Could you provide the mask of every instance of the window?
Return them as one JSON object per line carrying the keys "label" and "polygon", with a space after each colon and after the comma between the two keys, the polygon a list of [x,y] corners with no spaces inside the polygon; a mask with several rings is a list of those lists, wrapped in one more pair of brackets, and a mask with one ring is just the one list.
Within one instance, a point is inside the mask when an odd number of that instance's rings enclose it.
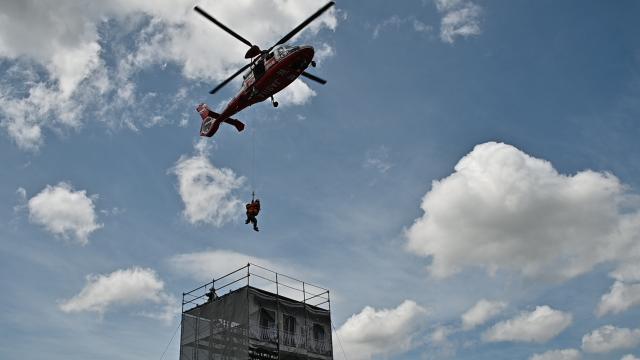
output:
{"label": "window", "polygon": [[256,80],[260,79],[265,72],[265,64],[263,59],[261,59],[257,61],[253,67],[253,71],[254,77]]}
{"label": "window", "polygon": [[269,310],[262,308],[261,310],[260,308],[259,327],[257,330],[257,338],[263,341],[276,342],[277,340],[277,330],[275,324],[275,311]]}
{"label": "window", "polygon": [[282,46],[276,48],[275,52],[277,56],[278,59],[280,59],[284,57],[287,53],[286,49]]}
{"label": "window", "polygon": [[313,324],[312,333],[313,331],[313,339],[317,342],[323,342],[325,338],[325,331],[322,325],[318,324]]}
{"label": "window", "polygon": [[262,308],[260,311],[260,326],[264,328],[274,328],[275,326],[275,312],[273,311]]}
{"label": "window", "polygon": [[294,316],[283,314],[283,332],[282,341],[284,345],[291,346],[296,346],[295,336],[296,328],[296,319]]}
{"label": "window", "polygon": [[293,333],[295,332],[296,320],[294,316],[283,314],[283,330],[286,332]]}

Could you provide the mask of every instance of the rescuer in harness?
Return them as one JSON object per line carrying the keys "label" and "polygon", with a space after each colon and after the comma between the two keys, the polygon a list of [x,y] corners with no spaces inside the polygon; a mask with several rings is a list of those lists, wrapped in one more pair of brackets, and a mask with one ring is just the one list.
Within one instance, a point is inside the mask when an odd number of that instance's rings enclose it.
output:
{"label": "rescuer in harness", "polygon": [[252,200],[251,203],[246,204],[246,212],[247,218],[245,222],[245,224],[253,223],[253,230],[258,231],[259,231],[257,224],[257,220],[256,217],[258,214],[260,210],[260,203],[259,199],[255,199],[255,201],[252,196]]}

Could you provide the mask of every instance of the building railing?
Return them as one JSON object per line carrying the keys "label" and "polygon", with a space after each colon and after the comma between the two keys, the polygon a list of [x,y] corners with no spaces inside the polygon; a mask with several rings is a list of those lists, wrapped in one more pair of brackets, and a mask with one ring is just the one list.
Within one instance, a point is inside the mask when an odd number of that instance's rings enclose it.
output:
{"label": "building railing", "polygon": [[[246,286],[251,286],[276,293],[278,295],[292,298],[305,304],[330,310],[330,301],[329,290],[324,288],[274,271],[252,263],[248,264],[225,275],[183,294],[182,308],[182,312],[198,306],[218,296],[222,295],[222,291],[231,291]],[[265,286],[259,286],[260,283]]]}
{"label": "building railing", "polygon": [[304,333],[297,332],[281,331],[278,335],[278,329],[275,327],[267,327],[259,325],[255,323],[251,323],[249,329],[249,337],[262,341],[278,344],[278,340],[281,345],[295,348],[304,349],[315,353],[322,354],[331,353],[332,349],[332,345],[328,339],[315,339],[310,336],[305,337]]}
{"label": "building railing", "polygon": [[278,330],[274,327],[266,327],[255,324],[251,324],[249,328],[249,336],[253,338],[258,340],[270,342],[277,343],[278,339]]}
{"label": "building railing", "polygon": [[290,332],[286,331],[282,331],[281,333],[282,337],[281,339],[281,343],[286,346],[295,347],[299,345],[302,346],[304,345],[304,337],[302,334],[298,333]]}

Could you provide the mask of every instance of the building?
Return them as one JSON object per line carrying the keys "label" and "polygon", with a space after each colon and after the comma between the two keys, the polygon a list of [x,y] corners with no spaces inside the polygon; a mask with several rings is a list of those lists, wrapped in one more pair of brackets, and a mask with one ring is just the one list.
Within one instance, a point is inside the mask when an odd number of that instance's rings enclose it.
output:
{"label": "building", "polygon": [[183,294],[183,304],[180,349],[180,360],[210,360],[282,359],[287,360],[306,359],[333,360],[331,332],[330,299],[328,290],[275,272],[253,264],[248,265],[191,291]]}

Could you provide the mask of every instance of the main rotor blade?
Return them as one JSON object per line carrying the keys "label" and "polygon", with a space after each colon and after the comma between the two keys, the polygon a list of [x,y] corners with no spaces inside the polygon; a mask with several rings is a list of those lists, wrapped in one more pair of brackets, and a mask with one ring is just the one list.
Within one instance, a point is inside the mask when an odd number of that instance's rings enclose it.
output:
{"label": "main rotor blade", "polygon": [[253,44],[235,32],[219,21],[210,15],[198,6],[194,6],[194,10],[218,26],[231,35],[237,39],[252,48]]}
{"label": "main rotor blade", "polygon": [[331,1],[317,11],[307,19],[282,38],[282,39],[272,46],[270,50],[276,46],[287,42],[300,31],[308,25],[314,20],[321,15],[327,10],[331,7],[335,5],[335,1]]}
{"label": "main rotor blade", "polygon": [[244,71],[251,66],[252,63],[249,63],[241,68],[235,73],[228,78],[213,89],[208,93],[213,94],[214,94],[223,87],[240,74]]}
{"label": "main rotor blade", "polygon": [[327,81],[323,79],[309,73],[305,72],[302,72],[301,75],[309,79],[317,82],[324,85]]}

